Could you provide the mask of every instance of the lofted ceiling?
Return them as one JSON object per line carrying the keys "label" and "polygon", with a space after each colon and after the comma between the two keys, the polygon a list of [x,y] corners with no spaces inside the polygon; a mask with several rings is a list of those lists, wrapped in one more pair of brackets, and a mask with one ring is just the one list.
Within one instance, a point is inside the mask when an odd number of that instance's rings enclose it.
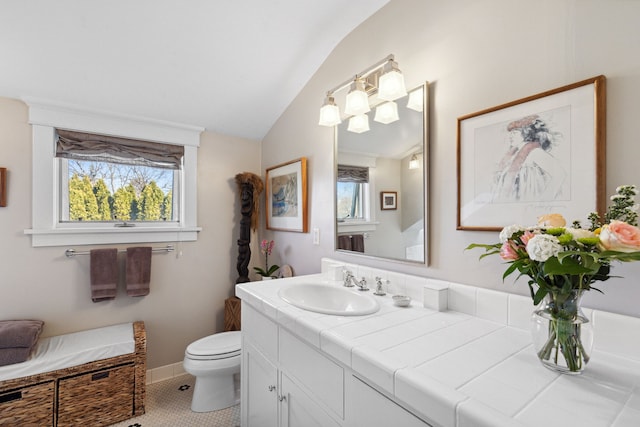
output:
{"label": "lofted ceiling", "polygon": [[45,0],[0,0],[0,96],[15,98],[31,97],[85,108],[204,127],[210,131],[257,140],[261,140],[290,103],[343,38],[390,0]]}

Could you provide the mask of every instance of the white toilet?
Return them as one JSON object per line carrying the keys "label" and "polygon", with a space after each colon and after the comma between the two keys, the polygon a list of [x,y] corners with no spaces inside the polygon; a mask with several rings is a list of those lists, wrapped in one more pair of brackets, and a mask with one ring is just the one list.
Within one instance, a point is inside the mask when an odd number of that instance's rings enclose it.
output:
{"label": "white toilet", "polygon": [[241,357],[241,331],[231,331],[219,333],[202,338],[190,344],[185,351],[183,366],[186,372],[196,377],[195,386],[192,399],[191,410],[195,412],[207,412],[226,408],[239,403],[239,397],[236,391],[236,382],[234,376],[240,373]]}

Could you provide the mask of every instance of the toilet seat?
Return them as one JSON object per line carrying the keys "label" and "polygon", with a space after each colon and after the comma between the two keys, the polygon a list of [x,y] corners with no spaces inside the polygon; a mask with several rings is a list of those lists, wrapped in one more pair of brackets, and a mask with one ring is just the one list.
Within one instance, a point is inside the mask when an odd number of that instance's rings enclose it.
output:
{"label": "toilet seat", "polygon": [[241,354],[241,331],[230,331],[215,334],[200,339],[190,344],[185,351],[185,356],[190,359],[195,360],[215,360],[232,358]]}

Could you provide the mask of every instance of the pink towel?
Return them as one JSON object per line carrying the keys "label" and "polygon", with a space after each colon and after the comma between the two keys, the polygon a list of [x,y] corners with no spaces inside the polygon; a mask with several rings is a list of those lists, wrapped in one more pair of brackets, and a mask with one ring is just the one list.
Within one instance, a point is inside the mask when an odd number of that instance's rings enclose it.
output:
{"label": "pink towel", "polygon": [[91,296],[93,302],[97,302],[114,299],[116,297],[117,289],[118,270],[117,261],[117,249],[111,248],[109,249],[95,249],[90,251],[90,266]]}
{"label": "pink towel", "polygon": [[127,248],[126,269],[126,273],[127,295],[132,296],[144,296],[149,294],[150,290],[151,259],[152,251],[152,247],[133,247]]}

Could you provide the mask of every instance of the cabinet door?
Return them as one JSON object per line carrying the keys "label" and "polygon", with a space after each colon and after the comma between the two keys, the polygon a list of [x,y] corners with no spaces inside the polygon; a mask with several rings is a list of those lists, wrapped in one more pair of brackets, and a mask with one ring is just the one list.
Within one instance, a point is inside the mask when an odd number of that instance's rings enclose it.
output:
{"label": "cabinet door", "polygon": [[414,427],[429,427],[429,425],[377,391],[355,377],[351,377],[353,381],[352,396],[353,411],[354,427],[386,427],[391,426]]}
{"label": "cabinet door", "polygon": [[278,421],[278,407],[277,370],[275,366],[263,356],[261,352],[246,341],[243,350],[243,367],[242,378],[243,382],[242,387],[244,391],[242,404],[243,408],[243,417],[246,417],[246,421],[241,424],[247,427],[277,427]]}
{"label": "cabinet door", "polygon": [[324,410],[319,407],[317,403],[304,392],[286,375],[282,372],[281,377],[281,392],[279,398],[281,402],[282,427],[340,427],[340,425],[329,416]]}

